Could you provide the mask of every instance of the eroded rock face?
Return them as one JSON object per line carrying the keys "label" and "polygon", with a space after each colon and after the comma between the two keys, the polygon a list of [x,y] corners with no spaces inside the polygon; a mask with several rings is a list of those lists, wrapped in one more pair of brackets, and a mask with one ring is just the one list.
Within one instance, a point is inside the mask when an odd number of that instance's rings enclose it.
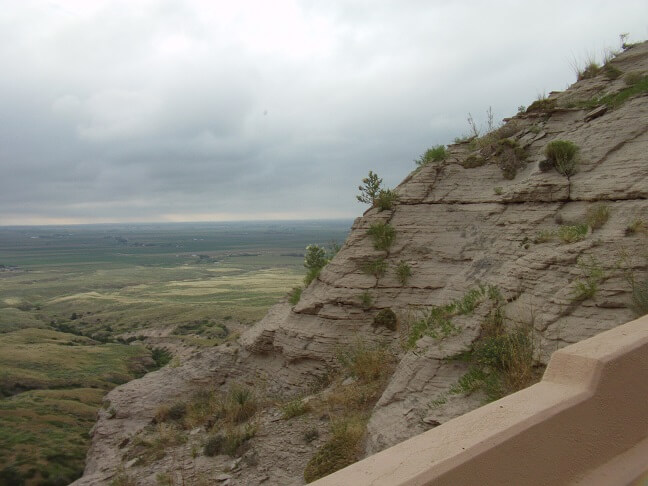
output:
{"label": "eroded rock face", "polygon": [[[610,81],[602,74],[551,96],[551,108],[522,114],[506,122],[510,139],[527,153],[512,179],[506,179],[495,155],[481,164],[465,164],[470,156],[484,157],[468,144],[451,145],[446,161],[430,164],[409,175],[396,189],[401,198],[392,210],[371,209],[356,220],[344,247],[305,291],[296,307],[280,304],[241,337],[239,347],[214,349],[178,368],[162,370],[113,390],[107,397],[118,412],[112,420],[104,410],[95,428],[85,476],[78,484],[102,484],[123,464],[118,444],[148,423],[158,403],[208,382],[225,385],[233,379],[252,382],[262,376],[274,392],[304,390],[335,361],[337,349],[360,336],[363,340],[399,343],[415,310],[448,303],[481,283],[498,287],[504,299],[503,310],[509,322],[532,325],[539,344],[538,361],[546,363],[552,351],[633,319],[629,277],[646,278],[648,237],[644,232],[627,232],[628,226],[640,219],[648,223],[648,96],[635,96],[620,106],[588,117],[591,108],[568,108],[576,102],[626,89],[622,78]],[[373,453],[480,406],[484,396],[449,393],[468,367],[464,362],[448,359],[470,349],[489,309],[479,305],[474,313],[455,320],[460,332],[442,339],[423,337],[412,350],[400,349],[400,361],[369,422],[365,452]],[[257,437],[255,445],[263,459],[262,464],[239,470],[226,480],[234,484],[301,484],[301,478],[287,480],[285,464],[303,466],[311,449],[293,444],[293,454],[273,438]],[[572,141],[580,147],[578,171],[568,178],[553,170],[540,170],[547,142],[560,139]],[[610,218],[579,241],[566,243],[554,236],[549,242],[538,236],[555,233],[561,225],[586,222],[588,209],[604,204]],[[648,75],[648,43],[644,43],[617,57],[612,63],[624,72],[637,71]],[[603,273],[594,296],[581,300],[574,299],[576,281],[585,278],[584,260],[600,268]],[[375,222],[388,222],[396,231],[396,240],[387,252],[375,250],[366,230]],[[390,307],[399,318],[399,331],[372,325],[375,314]],[[362,270],[366,263],[380,258],[388,263],[385,275],[377,277]],[[408,263],[412,275],[403,285],[395,270],[400,261]],[[283,464],[272,464],[272,450],[280,451]],[[371,298],[370,306],[361,300],[366,292]]]}

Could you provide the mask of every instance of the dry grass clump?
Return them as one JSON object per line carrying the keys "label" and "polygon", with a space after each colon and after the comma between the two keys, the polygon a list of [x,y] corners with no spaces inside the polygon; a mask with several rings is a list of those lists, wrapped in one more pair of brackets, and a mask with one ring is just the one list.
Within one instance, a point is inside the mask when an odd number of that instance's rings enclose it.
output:
{"label": "dry grass clump", "polygon": [[310,411],[312,408],[309,403],[300,398],[295,398],[281,405],[282,414],[282,418],[286,420],[302,415]]}
{"label": "dry grass clump", "polygon": [[586,238],[589,230],[588,224],[584,223],[572,225],[561,225],[556,234],[563,243],[572,243],[580,241]]}
{"label": "dry grass clump", "polygon": [[232,426],[226,427],[225,431],[211,436],[207,439],[202,452],[209,457],[221,454],[225,454],[234,457],[242,455],[247,448],[249,440],[255,436],[257,431],[256,425],[250,424],[246,424],[243,426]]}
{"label": "dry grass clump", "polygon": [[586,217],[586,221],[589,226],[594,230],[601,228],[608,220],[610,215],[610,210],[609,206],[602,204],[598,204],[587,209]]}
{"label": "dry grass clump", "polygon": [[306,466],[304,473],[305,482],[309,483],[328,475],[355,462],[361,453],[361,446],[365,431],[367,419],[361,415],[354,415],[331,422],[331,437],[316,453]]}
{"label": "dry grass clump", "polygon": [[358,460],[362,451],[361,447],[365,432],[369,412],[380,396],[394,367],[394,357],[385,346],[367,344],[359,339],[348,347],[339,351],[337,358],[341,366],[340,372],[330,390],[325,394],[321,406],[325,407],[331,419],[330,436],[310,460],[304,472],[304,480],[310,482],[327,475]]}
{"label": "dry grass clump", "polygon": [[637,218],[630,222],[627,226],[625,230],[625,235],[630,236],[641,233],[648,234],[648,225],[643,219]]}

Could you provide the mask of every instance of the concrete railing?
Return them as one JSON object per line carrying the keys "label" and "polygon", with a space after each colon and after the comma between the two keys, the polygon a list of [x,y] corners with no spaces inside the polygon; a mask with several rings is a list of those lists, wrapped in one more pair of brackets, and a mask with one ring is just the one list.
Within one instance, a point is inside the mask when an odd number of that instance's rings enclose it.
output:
{"label": "concrete railing", "polygon": [[555,352],[540,383],[489,404],[376,454],[311,484],[321,486],[507,485],[648,485],[648,334],[648,315]]}

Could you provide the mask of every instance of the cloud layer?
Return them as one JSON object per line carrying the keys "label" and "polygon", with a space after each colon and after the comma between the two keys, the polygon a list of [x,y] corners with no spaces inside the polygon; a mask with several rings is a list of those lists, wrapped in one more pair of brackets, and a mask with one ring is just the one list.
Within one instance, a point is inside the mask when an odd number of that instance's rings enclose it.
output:
{"label": "cloud layer", "polygon": [[445,1],[255,1],[235,2],[213,1],[22,0],[0,10],[0,60],[4,74],[0,79],[0,224],[347,217],[363,211],[354,198],[358,182],[371,168],[393,187],[413,168],[412,160],[432,144],[447,143],[467,130],[466,114],[471,111],[480,122],[491,105],[497,118],[513,115],[518,105],[530,103],[538,94],[565,87],[575,78],[571,64],[619,45],[618,34],[629,31],[633,40],[648,38],[648,4],[644,1],[509,2]]}

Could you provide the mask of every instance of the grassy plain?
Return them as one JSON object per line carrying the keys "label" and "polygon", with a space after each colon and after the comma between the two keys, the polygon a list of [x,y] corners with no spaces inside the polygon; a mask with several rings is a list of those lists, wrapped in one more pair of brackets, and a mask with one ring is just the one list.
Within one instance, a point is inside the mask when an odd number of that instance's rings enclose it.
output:
{"label": "grassy plain", "polygon": [[156,330],[191,344],[205,346],[219,343],[229,328],[253,323],[304,277],[303,254],[305,245],[344,241],[351,221],[328,222],[287,222],[147,225],[103,225],[60,227],[0,227],[0,484],[66,484],[80,474],[89,440],[87,435],[106,391],[151,369],[151,351],[140,345],[122,345],[115,340]]}

